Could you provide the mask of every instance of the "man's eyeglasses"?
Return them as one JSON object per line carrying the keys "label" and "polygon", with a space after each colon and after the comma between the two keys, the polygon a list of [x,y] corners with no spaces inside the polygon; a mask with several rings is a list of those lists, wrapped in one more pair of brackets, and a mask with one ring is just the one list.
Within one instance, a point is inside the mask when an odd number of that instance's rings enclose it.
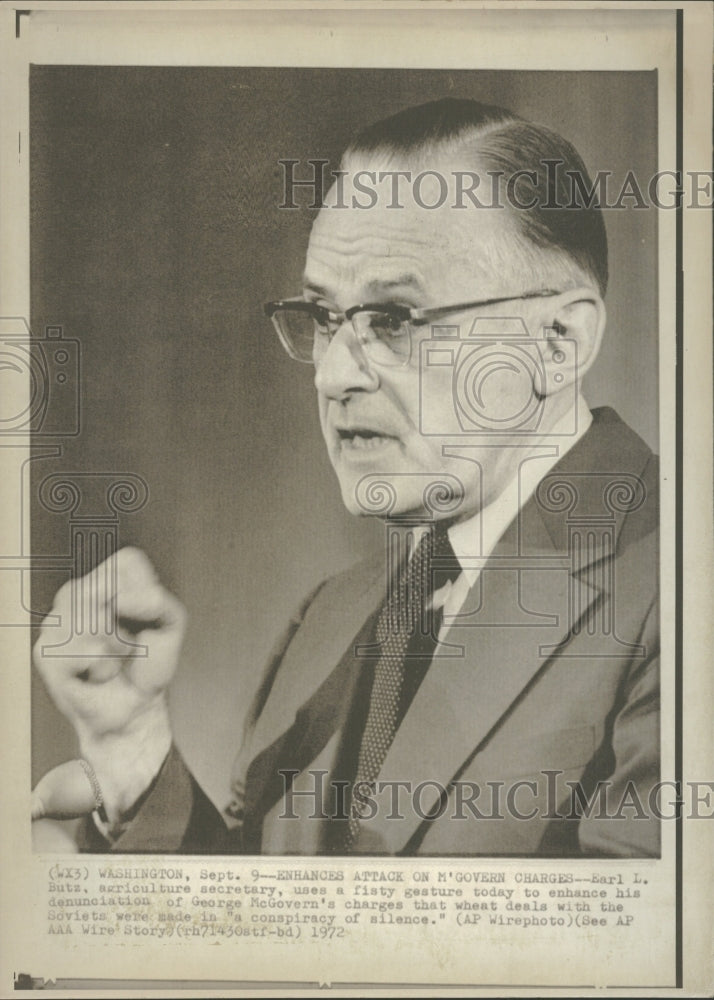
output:
{"label": "man's eyeglasses", "polygon": [[407,365],[411,357],[412,347],[412,328],[422,326],[439,317],[477,307],[494,305],[511,301],[550,297],[561,293],[550,289],[546,289],[519,295],[478,300],[446,306],[418,309],[395,304],[362,304],[351,307],[343,313],[330,311],[327,307],[300,298],[270,302],[264,305],[265,314],[270,318],[285,350],[294,359],[303,363],[318,364],[324,356],[333,337],[346,321],[350,321],[356,339],[368,360],[376,365],[396,367]]}

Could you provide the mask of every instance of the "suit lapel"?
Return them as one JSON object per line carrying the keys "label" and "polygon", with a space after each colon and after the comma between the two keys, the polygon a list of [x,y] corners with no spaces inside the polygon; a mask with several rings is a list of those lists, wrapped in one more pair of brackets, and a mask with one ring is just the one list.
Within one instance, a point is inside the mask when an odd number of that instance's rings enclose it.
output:
{"label": "suit lapel", "polygon": [[386,589],[384,570],[370,571],[353,600],[346,604],[323,606],[318,599],[308,613],[302,628],[298,632],[286,653],[266,703],[251,734],[249,756],[254,757],[275,741],[276,737],[291,727],[298,712],[317,691],[346,655],[352,655],[355,638],[383,600]]}
{"label": "suit lapel", "polygon": [[[440,790],[447,787],[547,661],[541,647],[563,644],[568,640],[571,587],[575,587],[585,611],[599,595],[589,584],[571,578],[568,562],[541,529],[539,541],[544,547],[537,554],[529,547],[533,568],[518,568],[531,562],[522,554],[518,564],[512,550],[517,544],[518,526],[514,523],[491,555],[467,601],[463,623],[453,623],[412,703],[384,761],[379,781],[408,781],[412,790],[427,780],[418,804],[423,814],[439,801]],[[384,842],[387,853],[402,851],[423,818],[410,806],[401,820],[387,819],[388,811],[383,808],[369,825],[371,832]]]}
{"label": "suit lapel", "polygon": [[321,769],[330,774],[335,767],[360,665],[354,657],[354,642],[366,640],[365,628],[384,597],[386,586],[383,570],[367,569],[360,587],[349,596],[353,599],[325,604],[317,597],[286,651],[264,707],[246,738],[234,766],[234,794],[245,806],[244,837],[257,852],[266,849],[269,839],[271,853],[285,839],[286,854],[291,852],[295,837],[305,847],[304,836],[315,839],[316,822],[308,823],[311,833],[301,832],[297,822],[277,823],[283,833],[270,833],[270,817],[286,789],[285,769],[306,772],[291,784],[295,791],[303,790],[305,782],[314,782],[312,772]]}
{"label": "suit lapel", "polygon": [[[382,800],[376,817],[364,825],[370,829],[366,841],[389,854],[401,852],[445,789],[454,780],[552,656],[574,654],[579,642],[579,623],[593,612],[596,603],[608,599],[606,566],[611,562],[625,515],[610,516],[612,530],[605,544],[597,541],[574,557],[569,521],[577,502],[585,520],[602,517],[604,483],[642,468],[650,451],[629,430],[624,457],[621,441],[612,441],[624,425],[615,417],[611,427],[592,429],[561,461],[541,485],[552,487],[549,497],[540,488],[507,529],[485,566],[458,619],[450,629],[414,699],[384,761],[379,782],[408,782],[412,791],[425,782],[416,812],[410,803],[398,820]],[[571,489],[570,502],[563,507],[562,494],[553,494],[555,489]],[[592,476],[582,470],[613,470]]]}

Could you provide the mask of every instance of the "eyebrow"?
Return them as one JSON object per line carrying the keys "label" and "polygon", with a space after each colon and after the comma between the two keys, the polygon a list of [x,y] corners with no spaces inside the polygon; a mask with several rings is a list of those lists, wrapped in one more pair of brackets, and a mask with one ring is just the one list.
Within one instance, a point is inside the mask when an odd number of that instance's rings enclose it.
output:
{"label": "eyebrow", "polygon": [[[404,273],[393,279],[384,280],[382,279],[374,279],[368,283],[366,287],[369,295],[382,293],[386,291],[390,291],[396,288],[404,288],[418,290],[422,289],[421,281],[412,273]],[[308,280],[303,280],[303,289],[325,298],[329,298],[329,292],[322,286]]]}
{"label": "eyebrow", "polygon": [[322,297],[328,297],[328,294],[325,288],[307,280],[306,281],[304,277],[302,283],[304,291],[309,291],[314,293]]}

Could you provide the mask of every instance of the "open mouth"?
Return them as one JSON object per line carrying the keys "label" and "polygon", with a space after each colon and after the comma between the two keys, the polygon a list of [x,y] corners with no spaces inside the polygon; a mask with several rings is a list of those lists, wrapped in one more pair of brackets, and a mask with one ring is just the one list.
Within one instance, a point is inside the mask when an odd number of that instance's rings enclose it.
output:
{"label": "open mouth", "polygon": [[393,436],[367,428],[358,427],[354,428],[337,428],[338,438],[342,447],[348,450],[363,451],[375,450],[396,440]]}

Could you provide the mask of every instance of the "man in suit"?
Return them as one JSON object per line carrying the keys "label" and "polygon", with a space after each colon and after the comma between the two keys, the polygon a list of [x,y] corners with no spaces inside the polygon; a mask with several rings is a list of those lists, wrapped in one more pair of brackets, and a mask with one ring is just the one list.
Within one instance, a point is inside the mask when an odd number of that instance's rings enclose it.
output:
{"label": "man in suit", "polygon": [[[275,648],[248,716],[228,806],[219,814],[197,785],[172,743],[165,693],[179,653],[185,612],[160,585],[143,553],[126,549],[87,578],[84,589],[116,613],[117,635],[91,639],[81,660],[45,662],[39,639],[35,660],[57,704],[75,726],[92,796],[79,813],[102,807],[83,827],[82,845],[89,850],[337,854],[648,856],[659,853],[656,795],[659,761],[657,578],[657,464],[647,445],[609,409],[590,411],[581,393],[581,380],[597,357],[605,326],[606,238],[600,210],[573,195],[572,176],[591,186],[578,152],[561,137],[498,108],[450,99],[407,110],[365,130],[350,147],[310,235],[302,296],[265,306],[286,350],[295,360],[313,363],[322,430],[345,504],[352,514],[384,518],[386,561],[364,563],[326,582],[310,596]],[[119,639],[128,627],[149,650],[146,660],[127,657]],[[59,591],[54,611],[67,618],[77,587]]]}

